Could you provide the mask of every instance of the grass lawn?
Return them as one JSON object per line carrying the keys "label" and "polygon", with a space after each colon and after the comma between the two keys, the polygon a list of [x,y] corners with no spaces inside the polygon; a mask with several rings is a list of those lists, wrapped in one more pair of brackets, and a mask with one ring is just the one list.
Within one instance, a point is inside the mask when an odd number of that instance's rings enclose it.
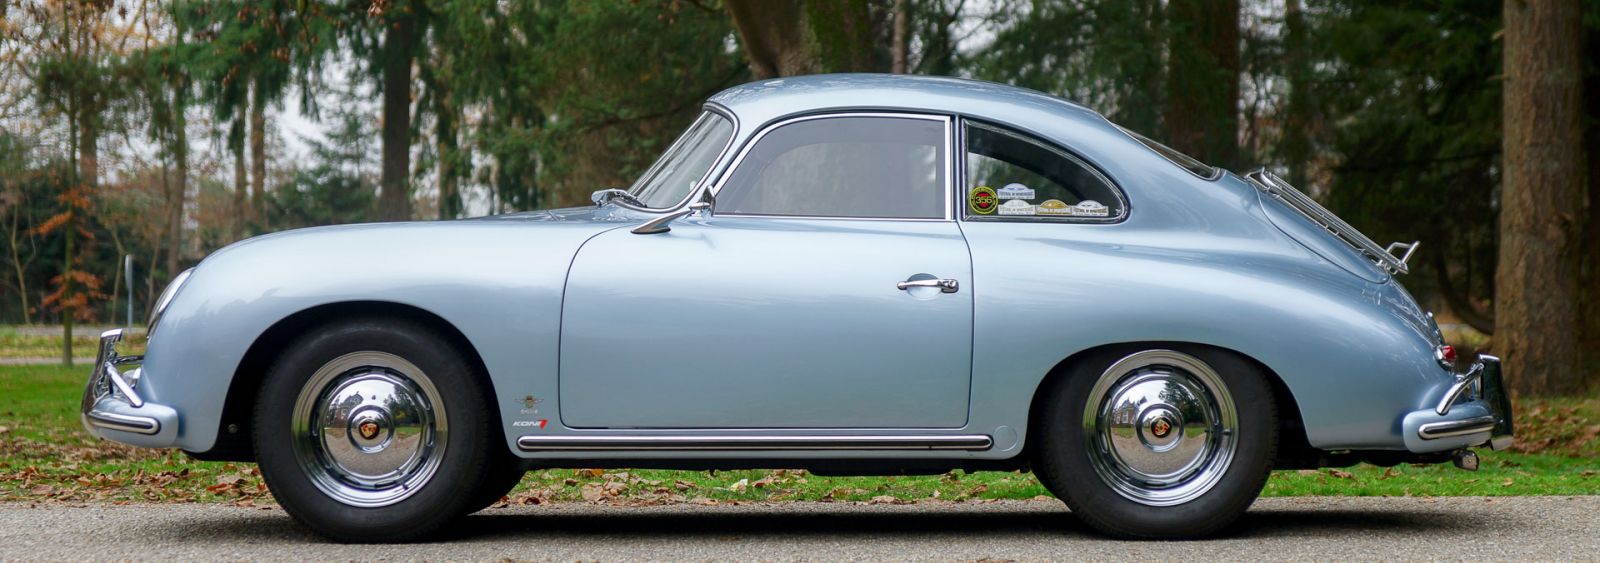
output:
{"label": "grass lawn", "polygon": [[[0,359],[9,358],[57,358],[61,357],[63,336],[55,334],[40,334],[25,330],[20,330],[16,325],[0,325]],[[94,327],[78,327],[74,332],[73,343],[75,356],[80,359],[93,357],[97,352],[99,333]],[[128,343],[120,348],[123,353],[132,354],[142,353],[144,339],[141,327],[124,339]],[[55,325],[50,329],[59,329]],[[43,324],[39,328],[46,328]]]}
{"label": "grass lawn", "polygon": [[[31,366],[0,366],[0,500],[66,502],[125,502],[129,501],[271,503],[254,465],[195,461],[176,451],[138,449],[90,439],[80,428],[76,409],[87,367]],[[1263,496],[1327,495],[1348,496],[1467,496],[1600,494],[1600,397],[1518,403],[1519,451],[1482,452],[1482,469],[1474,474],[1443,466],[1358,467],[1336,470],[1275,472]],[[542,470],[529,473],[508,500],[514,503],[584,500],[623,503],[699,502],[704,503],[797,500],[896,502],[928,500],[1026,499],[1048,494],[1030,474],[1018,472],[906,477],[822,477],[799,471],[660,471]]]}

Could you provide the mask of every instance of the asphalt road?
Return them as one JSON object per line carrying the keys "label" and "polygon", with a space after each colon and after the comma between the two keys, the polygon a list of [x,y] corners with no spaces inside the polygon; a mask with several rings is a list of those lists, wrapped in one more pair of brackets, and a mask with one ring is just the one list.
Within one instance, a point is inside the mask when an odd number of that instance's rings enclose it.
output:
{"label": "asphalt road", "polygon": [[1561,497],[1417,499],[1413,498],[1307,498],[1262,500],[1226,537],[1198,542],[1119,542],[1097,538],[1055,501],[865,505],[808,503],[720,506],[613,507],[572,504],[492,509],[465,519],[444,540],[426,544],[357,546],[328,543],[296,526],[281,510],[208,505],[51,506],[0,502],[0,559],[363,560],[383,559],[566,560],[1000,560],[1211,559],[1218,560],[1383,559],[1600,559],[1600,497]]}

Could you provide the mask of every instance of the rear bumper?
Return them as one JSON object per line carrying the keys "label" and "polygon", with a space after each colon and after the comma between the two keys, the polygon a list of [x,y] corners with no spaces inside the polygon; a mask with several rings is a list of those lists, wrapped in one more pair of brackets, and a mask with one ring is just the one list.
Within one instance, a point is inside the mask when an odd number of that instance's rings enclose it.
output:
{"label": "rear bumper", "polygon": [[138,393],[137,387],[142,375],[142,368],[132,366],[142,363],[142,356],[121,357],[116,353],[115,346],[122,336],[122,329],[102,332],[98,354],[85,388],[80,406],[82,423],[90,434],[100,438],[142,447],[170,447],[175,444],[179,427],[178,413],[170,407],[145,401]]}
{"label": "rear bumper", "polygon": [[1499,358],[1481,354],[1478,360],[1464,373],[1458,374],[1456,380],[1441,393],[1434,406],[1407,414],[1402,421],[1402,433],[1408,450],[1417,453],[1439,452],[1487,445],[1496,450],[1505,449],[1512,443],[1514,432],[1513,412],[1509,397],[1505,390]]}

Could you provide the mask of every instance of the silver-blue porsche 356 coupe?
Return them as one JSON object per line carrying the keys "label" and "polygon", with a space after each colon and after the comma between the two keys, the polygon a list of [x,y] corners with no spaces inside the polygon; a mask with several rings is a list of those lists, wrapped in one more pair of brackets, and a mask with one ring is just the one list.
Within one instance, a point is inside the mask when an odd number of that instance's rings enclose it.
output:
{"label": "silver-blue porsche 356 coupe", "polygon": [[1081,519],[1102,532],[1130,538],[1196,537],[1218,531],[1248,509],[1273,469],[1450,462],[1475,469],[1474,446],[1506,447],[1513,423],[1496,357],[1458,363],[1433,320],[1397,282],[1416,243],[1380,246],[1265,169],[1241,176],[1203,164],[1057,97],[997,84],[957,79],[871,75],[825,75],[754,82],[714,95],[687,131],[628,189],[598,190],[592,206],[455,221],[336,226],[269,234],[224,247],[175,279],[154,306],[145,356],[119,355],[120,331],[105,333],[81,403],[84,424],[96,436],[138,446],[181,449],[200,459],[254,461],[283,509],[313,530],[344,542],[418,539],[498,500],[531,468],[614,467],[699,469],[803,468],[822,475],[931,473],[1029,469]]}

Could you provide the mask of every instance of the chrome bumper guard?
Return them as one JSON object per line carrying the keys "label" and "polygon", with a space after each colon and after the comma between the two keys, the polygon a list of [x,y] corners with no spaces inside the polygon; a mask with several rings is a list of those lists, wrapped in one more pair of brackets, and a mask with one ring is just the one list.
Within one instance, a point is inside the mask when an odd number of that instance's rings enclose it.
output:
{"label": "chrome bumper guard", "polygon": [[128,368],[142,363],[143,356],[118,356],[115,347],[124,334],[122,328],[102,332],[96,359],[89,376],[80,406],[82,422],[89,433],[98,437],[140,446],[163,447],[171,444],[175,439],[177,427],[177,414],[169,407],[146,402],[136,389],[143,373],[141,367]]}
{"label": "chrome bumper guard", "polygon": [[1481,354],[1478,359],[1466,372],[1459,374],[1454,382],[1447,387],[1433,408],[1410,413],[1403,420],[1404,436],[1408,450],[1415,452],[1434,452],[1487,445],[1497,450],[1508,448],[1513,440],[1514,428],[1512,407],[1504,386],[1500,358]]}

